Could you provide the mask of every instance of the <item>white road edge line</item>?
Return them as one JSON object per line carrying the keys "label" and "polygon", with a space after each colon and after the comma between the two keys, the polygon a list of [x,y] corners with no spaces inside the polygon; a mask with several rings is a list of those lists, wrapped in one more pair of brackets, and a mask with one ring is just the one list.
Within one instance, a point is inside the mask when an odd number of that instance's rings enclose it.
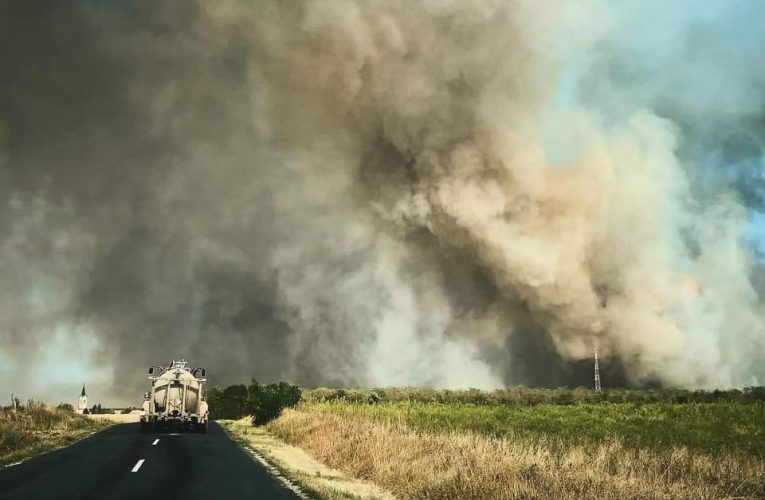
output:
{"label": "white road edge line", "polygon": [[266,470],[286,487],[298,496],[302,500],[310,500],[310,497],[304,493],[300,487],[282,474],[278,469],[271,464],[256,450],[247,443],[246,448],[252,457],[263,466]]}
{"label": "white road edge line", "polygon": [[156,444],[159,442],[159,438],[157,438],[157,440],[156,438],[152,444],[152,446],[158,445]]}
{"label": "white road edge line", "polygon": [[136,464],[131,471],[132,472],[134,473],[138,471],[141,467],[145,461],[145,459],[140,459]]}

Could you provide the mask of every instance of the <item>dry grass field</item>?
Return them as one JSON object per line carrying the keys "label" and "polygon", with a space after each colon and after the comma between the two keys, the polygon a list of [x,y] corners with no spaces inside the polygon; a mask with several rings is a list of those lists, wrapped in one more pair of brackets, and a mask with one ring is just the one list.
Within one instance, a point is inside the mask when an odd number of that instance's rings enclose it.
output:
{"label": "dry grass field", "polygon": [[[461,499],[579,499],[584,498],[623,499],[666,498],[726,499],[765,498],[765,465],[762,446],[765,409],[761,403],[731,407],[727,403],[701,408],[697,405],[658,407],[639,405],[627,407],[602,402],[601,419],[609,433],[587,432],[579,424],[582,413],[592,413],[580,405],[561,406],[547,405],[534,406],[533,418],[502,405],[483,407],[467,404],[365,404],[338,402],[334,403],[305,403],[268,424],[269,432],[305,450],[324,463],[355,477],[374,481],[400,498]],[[629,436],[644,429],[647,437]],[[713,435],[716,431],[726,439],[722,442]]]}
{"label": "dry grass field", "polygon": [[43,404],[30,401],[25,405],[19,406],[15,412],[8,408],[0,408],[0,465],[4,465],[18,461],[41,452],[67,445],[95,431],[103,428],[109,424],[104,421],[96,421],[68,410],[51,408]]}
{"label": "dry grass field", "polygon": [[229,420],[218,420],[218,422],[230,436],[244,447],[248,447],[255,451],[282,474],[296,484],[313,498],[319,500],[395,500],[395,497],[371,482],[355,479],[314,459],[305,450],[288,444],[272,435],[262,426],[252,427],[249,417],[237,421]]}

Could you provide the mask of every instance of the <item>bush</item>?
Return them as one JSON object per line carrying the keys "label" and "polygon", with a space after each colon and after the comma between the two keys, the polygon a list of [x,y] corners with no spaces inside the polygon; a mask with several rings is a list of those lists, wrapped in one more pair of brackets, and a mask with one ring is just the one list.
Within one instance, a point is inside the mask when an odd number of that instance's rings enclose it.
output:
{"label": "bush", "polygon": [[284,408],[294,406],[301,401],[301,389],[297,386],[284,382],[262,385],[253,379],[249,387],[242,384],[236,384],[225,387],[212,387],[207,389],[205,398],[208,403],[212,418],[219,419],[239,419],[246,416],[250,416],[254,425],[263,424],[279,416]]}
{"label": "bush", "polygon": [[219,408],[211,410],[214,414],[216,418],[239,419],[247,414],[247,387],[243,384],[237,384],[228,386],[222,389],[217,402]]}
{"label": "bush", "polygon": [[292,385],[283,381],[276,384],[260,385],[256,380],[252,380],[248,392],[248,398],[249,412],[253,425],[262,425],[276,418],[280,415],[284,408],[297,406],[301,399],[301,390],[298,386]]}
{"label": "bush", "polygon": [[217,386],[211,386],[204,389],[203,398],[207,402],[209,406],[209,410],[211,418],[224,418],[219,415],[219,413],[221,406],[222,388]]}
{"label": "bush", "polygon": [[211,417],[215,419],[238,419],[247,415],[247,387],[242,384],[236,384],[225,387],[210,387],[206,389],[204,398],[208,403]]}

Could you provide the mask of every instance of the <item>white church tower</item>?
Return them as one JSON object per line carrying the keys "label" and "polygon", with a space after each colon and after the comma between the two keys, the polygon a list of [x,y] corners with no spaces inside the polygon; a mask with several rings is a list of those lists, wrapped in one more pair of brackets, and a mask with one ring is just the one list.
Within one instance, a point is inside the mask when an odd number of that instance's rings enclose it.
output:
{"label": "white church tower", "polygon": [[76,408],[77,413],[84,413],[84,412],[88,407],[87,395],[86,394],[85,386],[83,385],[82,389],[81,394],[78,401],[77,410]]}

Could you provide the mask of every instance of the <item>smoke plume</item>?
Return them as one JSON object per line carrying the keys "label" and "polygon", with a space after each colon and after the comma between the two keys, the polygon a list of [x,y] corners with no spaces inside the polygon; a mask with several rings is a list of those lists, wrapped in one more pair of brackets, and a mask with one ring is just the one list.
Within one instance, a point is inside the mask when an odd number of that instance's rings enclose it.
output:
{"label": "smoke plume", "polygon": [[[765,251],[765,155],[765,64],[758,54],[765,41],[760,7],[744,2],[661,10],[660,20],[643,2],[617,6],[595,0],[569,3],[485,0],[399,1],[82,1],[75,4],[41,1],[0,3],[0,235],[0,373],[2,390],[54,398],[86,377],[118,400],[131,401],[142,390],[144,367],[181,356],[207,367],[215,383],[286,378],[305,385],[414,385],[491,388],[511,384],[573,385],[589,383],[591,350],[596,344],[605,361],[604,383],[697,387],[742,386],[764,377],[763,258]],[[52,382],[42,366],[52,367],[62,375]]]}

